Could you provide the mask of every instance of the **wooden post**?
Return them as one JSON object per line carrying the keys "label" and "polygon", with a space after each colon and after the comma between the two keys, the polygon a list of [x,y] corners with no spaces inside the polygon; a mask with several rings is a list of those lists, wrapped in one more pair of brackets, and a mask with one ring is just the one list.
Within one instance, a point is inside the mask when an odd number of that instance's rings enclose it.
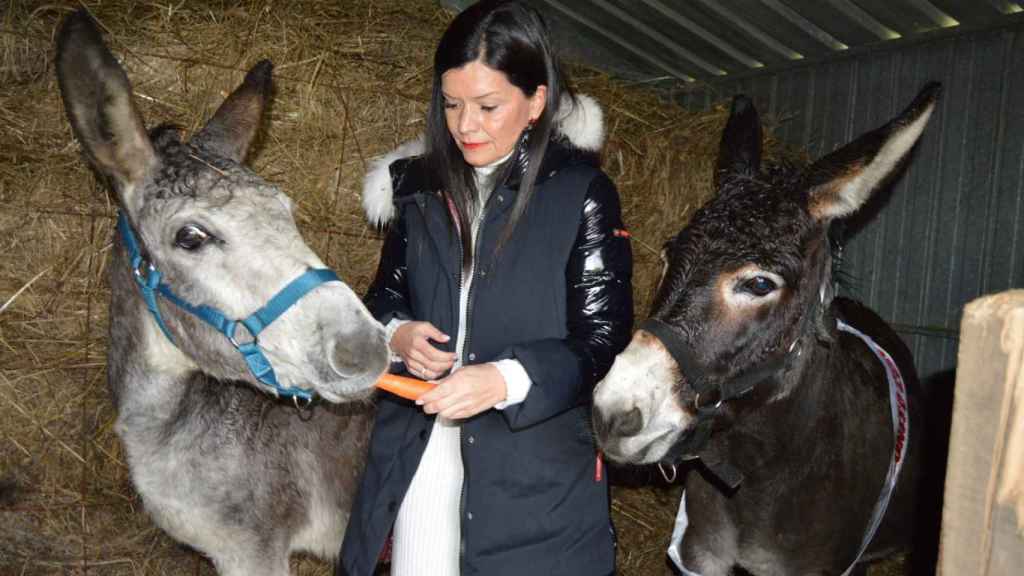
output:
{"label": "wooden post", "polygon": [[1024,574],[1024,365],[1024,290],[1016,290],[977,299],[966,306],[962,322],[940,544],[939,573],[945,576],[1007,576]]}

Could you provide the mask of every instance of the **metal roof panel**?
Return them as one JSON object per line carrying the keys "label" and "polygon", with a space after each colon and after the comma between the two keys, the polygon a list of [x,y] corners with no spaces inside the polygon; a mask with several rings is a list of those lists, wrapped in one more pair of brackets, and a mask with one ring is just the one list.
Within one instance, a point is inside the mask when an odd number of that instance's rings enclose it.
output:
{"label": "metal roof panel", "polygon": [[[712,79],[724,73],[745,75],[759,70],[785,68],[801,60],[819,60],[841,56],[848,49],[880,46],[894,39],[912,39],[967,27],[974,29],[1003,25],[1021,10],[1019,0],[687,0],[529,0],[553,22],[554,34],[572,44],[571,52],[609,71],[630,68],[630,78]],[[440,0],[445,4],[462,9],[471,0]],[[591,53],[601,52],[603,58],[586,58]]]}

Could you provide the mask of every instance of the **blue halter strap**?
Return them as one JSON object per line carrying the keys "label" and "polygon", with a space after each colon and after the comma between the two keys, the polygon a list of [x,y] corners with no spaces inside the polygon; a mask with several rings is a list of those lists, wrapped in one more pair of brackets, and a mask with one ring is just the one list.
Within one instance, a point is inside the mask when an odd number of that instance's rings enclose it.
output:
{"label": "blue halter strap", "polygon": [[[137,239],[123,211],[118,216],[117,227],[123,243],[128,253],[131,269],[144,301],[158,325],[173,345],[174,340],[161,315],[157,303],[157,296],[161,296],[178,307],[203,320],[225,336],[242,355],[252,374],[262,383],[272,388],[279,396],[311,401],[314,395],[309,391],[280,385],[271,364],[259,346],[258,334],[314,288],[325,282],[341,280],[331,269],[309,269],[284,287],[262,307],[247,317],[239,320],[229,318],[219,310],[205,305],[192,305],[175,294],[168,285],[162,282],[162,275],[153,263],[143,257]],[[237,327],[242,324],[252,337],[251,341],[239,342],[236,338]]]}

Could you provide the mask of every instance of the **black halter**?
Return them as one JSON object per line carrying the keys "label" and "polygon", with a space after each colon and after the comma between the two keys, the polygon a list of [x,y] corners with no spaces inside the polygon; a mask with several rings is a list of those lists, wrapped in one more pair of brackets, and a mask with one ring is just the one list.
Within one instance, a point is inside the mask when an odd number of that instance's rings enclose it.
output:
{"label": "black halter", "polygon": [[697,420],[691,432],[675,445],[671,453],[666,459],[668,464],[687,459],[700,458],[707,468],[732,490],[736,489],[743,479],[742,473],[730,464],[705,452],[711,436],[714,417],[719,413],[724,403],[744,396],[752,392],[758,386],[775,378],[800,352],[796,344],[810,315],[806,313],[793,343],[786,351],[772,356],[742,372],[734,378],[717,382],[712,380],[689,346],[675,328],[655,318],[648,318],[639,327],[659,339],[671,355],[690,387],[695,391],[694,406],[697,413]]}
{"label": "black halter", "polygon": [[689,346],[677,331],[669,325],[655,318],[649,318],[642,323],[639,328],[645,330],[658,338],[666,348],[675,361],[691,388],[697,393],[694,402],[694,408],[700,413],[716,413],[723,403],[744,396],[754,390],[757,385],[770,379],[785,366],[794,347],[782,354],[775,355],[751,367],[734,378],[714,384],[707,376],[707,371],[701,365]]}

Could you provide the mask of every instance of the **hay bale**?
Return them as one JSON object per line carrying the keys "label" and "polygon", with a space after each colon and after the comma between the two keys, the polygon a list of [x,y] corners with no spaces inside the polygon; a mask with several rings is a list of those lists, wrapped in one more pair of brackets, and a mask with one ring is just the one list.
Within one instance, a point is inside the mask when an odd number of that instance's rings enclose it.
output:
{"label": "hay bale", "polygon": [[[80,6],[77,2],[36,3],[14,1],[0,11],[0,331],[0,573],[213,574],[209,563],[170,541],[148,521],[130,484],[121,447],[112,429],[115,416],[107,395],[105,368],[108,290],[105,270],[115,210],[108,193],[85,164],[64,117],[52,68],[52,39],[61,16]],[[428,98],[433,47],[452,16],[428,0],[309,0],[280,7],[252,2],[143,3],[116,0],[88,3],[115,53],[121,58],[137,91],[137,101],[150,125],[170,121],[194,132],[259,58],[275,61],[276,94],[259,145],[250,158],[257,172],[283,188],[296,201],[299,226],[314,250],[358,291],[365,290],[375,269],[382,235],[364,223],[358,197],[367,160],[421,133]],[[709,195],[711,172],[726,111],[722,105],[707,113],[692,113],[663,101],[656,93],[623,85],[595,70],[574,68],[578,89],[596,97],[605,107],[608,137],[604,167],[620,187],[625,219],[634,237],[636,310],[645,315],[660,268],[659,248]],[[679,489],[653,483],[614,488],[614,515],[619,528],[621,573],[627,576],[666,573],[664,554]],[[304,574],[329,574],[327,565],[297,558],[293,566]],[[769,137],[768,156],[779,150]]]}

